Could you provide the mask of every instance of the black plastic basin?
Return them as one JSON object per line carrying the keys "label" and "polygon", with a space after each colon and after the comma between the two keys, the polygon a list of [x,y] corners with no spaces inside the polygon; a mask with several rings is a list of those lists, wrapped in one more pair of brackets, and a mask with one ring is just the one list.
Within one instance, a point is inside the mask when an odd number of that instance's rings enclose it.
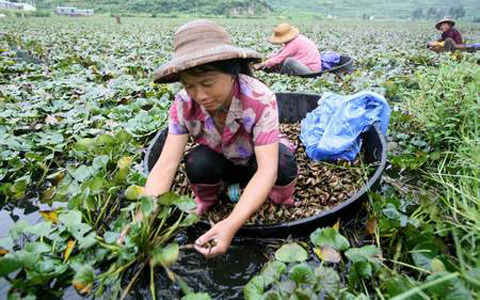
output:
{"label": "black plastic basin", "polygon": [[320,71],[321,72],[312,73],[301,75],[294,75],[297,76],[309,78],[313,78],[318,77],[326,73],[332,73],[336,74],[345,73],[351,72],[353,69],[353,60],[351,57],[347,56],[340,56],[340,61],[338,65],[332,68]]}
{"label": "black plastic basin", "polygon": [[[238,232],[236,236],[266,238],[284,238],[290,235],[298,237],[303,236],[307,236],[318,227],[331,225],[336,222],[338,218],[349,218],[356,214],[360,209],[361,202],[366,199],[368,191],[378,188],[386,162],[386,142],[378,126],[375,124],[362,134],[363,141],[361,150],[364,154],[365,159],[368,163],[372,163],[376,162],[376,169],[374,173],[363,187],[356,191],[354,195],[342,203],[317,215],[307,218],[294,221],[267,225],[244,225]],[[301,121],[308,113],[317,107],[320,96],[313,94],[289,93],[277,93],[276,95],[279,108],[280,123],[292,123]],[[148,148],[143,163],[144,170],[148,173],[153,167],[159,157],[169,129],[164,129],[159,131]],[[211,227],[207,221],[200,221],[197,226],[207,229]]]}

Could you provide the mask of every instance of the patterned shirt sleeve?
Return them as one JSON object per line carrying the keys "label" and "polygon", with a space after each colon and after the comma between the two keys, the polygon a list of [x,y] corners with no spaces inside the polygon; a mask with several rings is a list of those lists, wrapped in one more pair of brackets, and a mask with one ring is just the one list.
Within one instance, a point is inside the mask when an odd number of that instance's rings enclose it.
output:
{"label": "patterned shirt sleeve", "polygon": [[270,144],[278,141],[279,133],[279,119],[276,98],[274,93],[269,93],[268,95],[264,95],[269,98],[266,102],[260,103],[256,111],[257,121],[253,129],[253,135],[254,145],[258,146]]}
{"label": "patterned shirt sleeve", "polygon": [[180,95],[177,95],[175,99],[173,104],[170,109],[169,122],[169,133],[176,135],[188,134],[188,130],[185,124],[185,120],[183,114],[183,103],[181,99]]}

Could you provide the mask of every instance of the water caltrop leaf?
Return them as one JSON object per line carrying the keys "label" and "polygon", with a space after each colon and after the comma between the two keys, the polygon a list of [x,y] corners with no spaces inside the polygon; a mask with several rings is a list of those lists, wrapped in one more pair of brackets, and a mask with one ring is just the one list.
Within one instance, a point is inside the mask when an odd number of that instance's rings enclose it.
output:
{"label": "water caltrop leaf", "polygon": [[264,297],[263,295],[262,300],[282,300],[282,298],[278,291],[271,290],[264,294]]}
{"label": "water caltrop leaf", "polygon": [[21,261],[15,258],[11,257],[1,257],[0,260],[0,277],[6,276],[12,272],[15,271],[21,267],[22,265]]}
{"label": "water caltrop leaf", "polygon": [[272,261],[265,265],[261,273],[265,280],[265,285],[269,285],[270,284],[274,281],[279,280],[281,276],[285,271],[287,266],[283,263],[278,261]]}
{"label": "water caltrop leaf", "polygon": [[412,257],[415,264],[415,266],[428,270],[430,270],[432,258],[433,260],[437,255],[439,250],[436,244],[428,241],[420,243],[413,248],[411,252]]}
{"label": "water caltrop leaf", "polygon": [[100,155],[96,157],[95,157],[93,161],[92,166],[95,170],[99,170],[105,167],[108,163],[110,159],[108,155]]}
{"label": "water caltrop leaf", "polygon": [[344,250],[349,249],[350,245],[347,239],[338,232],[338,231],[331,227],[325,228],[319,228],[310,235],[310,239],[313,244],[318,247],[323,247],[327,246],[332,248],[336,250]]}
{"label": "water caltrop leaf", "polygon": [[191,293],[193,294],[189,294],[181,298],[181,300],[211,300],[211,297],[206,293]]}
{"label": "water caltrop leaf", "polygon": [[314,284],[316,279],[315,274],[308,264],[302,263],[297,265],[296,265],[290,269],[289,274],[290,279],[294,281],[295,283],[300,284]]}
{"label": "water caltrop leaf", "polygon": [[64,253],[64,259],[63,263],[65,263],[68,259],[76,243],[77,242],[73,240],[69,240],[67,244],[67,247]]}
{"label": "water caltrop leaf", "polygon": [[346,251],[345,254],[349,259],[349,260],[353,262],[370,261],[376,256],[380,255],[380,251],[376,246],[370,245],[369,245],[359,248],[353,248]]}
{"label": "water caltrop leaf", "polygon": [[174,243],[160,249],[156,248],[153,252],[152,255],[152,259],[151,263],[154,265],[161,265],[164,267],[169,267],[178,259],[179,251],[179,245],[175,243]]}
{"label": "water caltrop leaf", "polygon": [[44,253],[49,252],[51,251],[51,247],[47,244],[42,242],[30,242],[32,243],[28,243],[25,247],[25,249],[27,252],[36,253]]}
{"label": "water caltrop leaf", "polygon": [[79,294],[84,295],[89,294],[91,291],[93,287],[94,279],[94,273],[93,268],[89,265],[84,265],[78,270],[73,279],[72,284]]}
{"label": "water caltrop leaf", "polygon": [[59,218],[60,222],[67,226],[75,225],[81,223],[82,219],[82,215],[80,211],[74,210],[70,210],[66,213],[60,214]]}
{"label": "water caltrop leaf", "polygon": [[132,158],[128,156],[124,156],[119,159],[117,163],[117,167],[120,169],[125,169],[129,167],[133,161],[133,159]]}
{"label": "water caltrop leaf", "polygon": [[55,210],[47,211],[49,210],[45,210],[43,211],[39,211],[39,213],[42,217],[44,219],[53,223],[58,223],[58,214]]}
{"label": "water caltrop leaf", "polygon": [[135,200],[142,196],[144,192],[144,187],[139,186],[135,185],[132,185],[127,188],[125,192],[125,197],[129,200]]}
{"label": "water caltrop leaf", "polygon": [[264,293],[265,285],[265,280],[263,276],[259,275],[253,277],[245,286],[243,290],[244,298],[247,300],[261,300]]}
{"label": "water caltrop leaf", "polygon": [[51,227],[51,223],[49,222],[41,222],[39,223],[27,228],[25,231],[36,235],[37,236],[42,237],[46,236],[50,233]]}
{"label": "water caltrop leaf", "polygon": [[329,295],[333,297],[338,294],[341,288],[341,284],[340,277],[334,269],[322,266],[316,268],[315,271],[317,285],[316,285],[318,289],[317,292],[325,291]]}
{"label": "water caltrop leaf", "polygon": [[308,254],[305,249],[296,243],[290,243],[292,244],[288,244],[284,245],[279,249],[275,252],[275,257],[278,261],[290,263],[288,262],[300,262],[304,261],[308,258]]}
{"label": "water caltrop leaf", "polygon": [[327,247],[316,248],[314,249],[314,253],[322,260],[326,262],[338,263],[341,261],[341,257],[339,252],[334,249],[330,247],[326,246]]}
{"label": "water caltrop leaf", "polygon": [[433,258],[430,263],[430,267],[433,272],[444,272],[446,271],[446,267],[445,266],[441,260],[437,258]]}

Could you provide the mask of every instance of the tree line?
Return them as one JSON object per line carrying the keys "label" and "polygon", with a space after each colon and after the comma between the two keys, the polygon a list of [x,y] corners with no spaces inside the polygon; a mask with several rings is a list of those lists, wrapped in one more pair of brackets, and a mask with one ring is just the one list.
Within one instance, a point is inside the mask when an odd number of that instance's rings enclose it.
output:
{"label": "tree line", "polygon": [[451,6],[453,7],[443,9],[438,7],[430,7],[424,10],[423,8],[419,7],[414,10],[411,15],[412,19],[438,19],[443,17],[448,16],[455,19],[459,19],[465,16],[466,12],[465,8],[462,4],[458,6]]}

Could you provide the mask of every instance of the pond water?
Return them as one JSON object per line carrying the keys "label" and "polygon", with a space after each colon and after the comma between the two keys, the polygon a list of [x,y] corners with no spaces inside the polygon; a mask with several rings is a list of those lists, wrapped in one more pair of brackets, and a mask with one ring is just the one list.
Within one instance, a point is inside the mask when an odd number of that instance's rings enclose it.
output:
{"label": "pond water", "polygon": [[[263,266],[285,240],[277,239],[265,239],[243,238],[234,240],[227,254],[211,259],[206,259],[195,251],[186,249],[181,251],[181,256],[172,269],[175,273],[183,278],[190,288],[197,292],[207,292],[214,299],[243,299],[243,287],[252,277],[260,271]],[[0,206],[0,238],[6,237],[9,229],[16,220],[22,219],[32,224],[38,223],[42,219],[38,210],[50,210],[65,205],[64,203],[46,204],[29,201],[21,201],[16,208],[12,204]],[[157,299],[179,299],[182,295],[178,286],[170,281],[163,269],[157,267],[155,277]],[[145,271],[130,294],[129,299],[151,299],[149,287],[149,273]],[[202,232],[197,229],[193,229],[186,232],[180,233],[175,239],[181,244],[192,243]],[[359,224],[363,222],[355,219],[344,226],[348,228],[349,235],[356,235],[361,234]],[[5,300],[9,285],[5,279],[0,278],[0,300]],[[65,292],[63,299],[84,299],[76,293],[73,288],[68,288]],[[361,214],[359,218],[363,219]]]}
{"label": "pond water", "polygon": [[[179,260],[172,269],[175,273],[183,278],[190,287],[196,291],[208,292],[214,299],[241,299],[243,295],[243,286],[259,271],[268,258],[283,240],[275,240],[239,239],[234,241],[227,254],[208,260],[193,250],[183,250]],[[18,203],[18,206],[4,204],[0,206],[0,239],[6,237],[11,226],[17,221],[22,219],[34,225],[43,219],[37,211],[44,210],[49,210],[63,206],[65,203],[45,204],[27,200]],[[175,299],[182,295],[177,285],[173,285],[162,269],[157,267],[155,278],[158,299]],[[148,271],[139,281],[136,288],[131,292],[131,299],[150,299]],[[193,242],[201,233],[197,230],[192,230],[177,235],[178,242],[184,244]],[[0,300],[5,299],[10,285],[5,279],[0,278]],[[83,299],[72,288],[65,290],[64,299]]]}

